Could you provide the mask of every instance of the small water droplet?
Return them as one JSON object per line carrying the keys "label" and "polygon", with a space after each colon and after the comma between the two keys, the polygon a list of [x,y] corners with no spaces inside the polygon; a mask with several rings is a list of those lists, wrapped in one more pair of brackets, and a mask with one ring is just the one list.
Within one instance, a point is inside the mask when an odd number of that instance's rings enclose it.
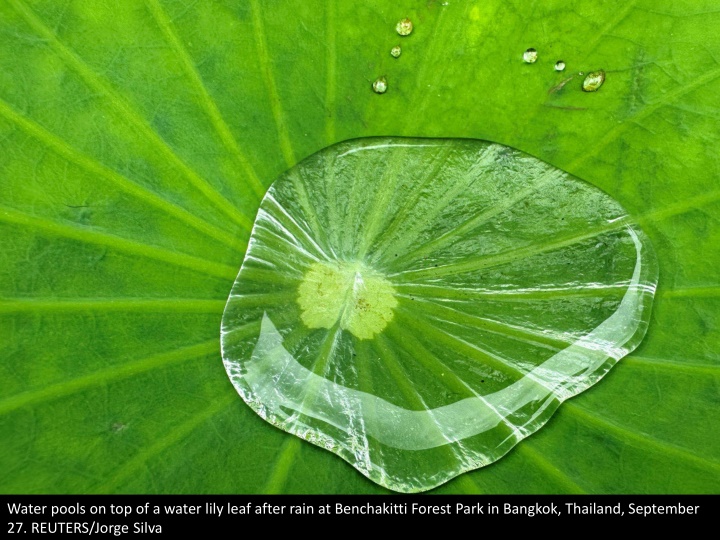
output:
{"label": "small water droplet", "polygon": [[387,81],[385,77],[380,77],[374,81],[372,85],[372,90],[379,94],[385,93],[387,89]]}
{"label": "small water droplet", "polygon": [[605,74],[604,70],[599,70],[592,72],[588,73],[582,84],[582,90],[586,92],[592,92],[596,91],[601,87],[605,80]]}
{"label": "small water droplet", "polygon": [[400,56],[402,52],[401,47],[398,45],[391,49],[390,54],[395,58],[401,57]]}
{"label": "small water droplet", "polygon": [[557,71],[564,71],[566,66],[565,62],[561,60],[558,60],[555,64],[554,69]]}
{"label": "small water droplet", "polygon": [[537,51],[533,48],[528,48],[523,54],[523,60],[527,63],[535,63],[537,60],[538,55]]}
{"label": "small water droplet", "polygon": [[409,18],[405,18],[397,22],[396,29],[397,33],[402,36],[406,36],[410,34],[413,30],[413,23]]}

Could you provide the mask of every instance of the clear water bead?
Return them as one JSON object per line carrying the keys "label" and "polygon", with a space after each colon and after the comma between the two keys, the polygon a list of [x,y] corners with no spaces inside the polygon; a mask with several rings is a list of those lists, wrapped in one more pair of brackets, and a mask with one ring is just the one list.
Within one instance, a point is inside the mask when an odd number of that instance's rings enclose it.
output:
{"label": "clear water bead", "polygon": [[412,33],[413,29],[413,25],[412,21],[408,18],[404,18],[399,21],[396,25],[396,29],[397,33],[401,36],[407,36]]}
{"label": "clear water bead", "polygon": [[385,77],[380,77],[373,82],[372,87],[373,91],[379,94],[385,93],[387,90],[388,84],[387,86],[387,81]]}

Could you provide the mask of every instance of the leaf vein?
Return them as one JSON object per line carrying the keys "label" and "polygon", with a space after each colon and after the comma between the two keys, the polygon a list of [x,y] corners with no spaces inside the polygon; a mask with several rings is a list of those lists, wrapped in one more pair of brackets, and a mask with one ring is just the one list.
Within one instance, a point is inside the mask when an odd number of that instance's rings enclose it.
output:
{"label": "leaf vein", "polygon": [[211,185],[178,156],[169,145],[132,106],[113,89],[109,83],[104,80],[74,52],[61,42],[54,31],[47,27],[29,7],[24,4],[22,0],[9,0],[18,13],[25,19],[32,28],[44,38],[57,54],[81,76],[85,82],[102,96],[106,97],[113,108],[117,111],[165,157],[202,193],[229,217],[248,230],[252,227],[251,221]]}
{"label": "leaf vein", "polygon": [[230,266],[171,251],[166,249],[141,243],[105,233],[75,224],[63,223],[21,213],[9,208],[0,206],[0,222],[4,222],[41,229],[55,235],[87,243],[104,246],[124,252],[138,255],[225,279],[234,279],[237,273],[236,269]]}
{"label": "leaf vein", "polygon": [[152,205],[185,223],[189,226],[211,237],[222,241],[237,251],[244,251],[246,244],[235,236],[199,218],[186,210],[109,168],[95,159],[76,150],[65,141],[56,136],[37,124],[25,118],[14,110],[4,101],[0,98],[0,114],[31,136],[41,142],[48,148],[91,173],[104,177],[125,192],[148,204]]}
{"label": "leaf vein", "polygon": [[204,83],[193,60],[187,50],[180,41],[171,21],[158,0],[145,0],[148,6],[171,47],[181,62],[193,86],[200,97],[203,105],[215,129],[226,148],[235,158],[249,179],[249,183],[258,200],[265,194],[265,188],[251,165],[247,157],[242,151],[237,140],[232,133],[228,125],[224,119],[215,101],[211,96]]}
{"label": "leaf vein", "polygon": [[86,375],[52,384],[36,389],[23,392],[6,398],[0,401],[0,414],[4,414],[10,411],[52,400],[95,386],[134,376],[151,370],[215,353],[219,354],[219,339],[213,339],[205,342],[180,349],[153,355],[142,359],[103,369]]}

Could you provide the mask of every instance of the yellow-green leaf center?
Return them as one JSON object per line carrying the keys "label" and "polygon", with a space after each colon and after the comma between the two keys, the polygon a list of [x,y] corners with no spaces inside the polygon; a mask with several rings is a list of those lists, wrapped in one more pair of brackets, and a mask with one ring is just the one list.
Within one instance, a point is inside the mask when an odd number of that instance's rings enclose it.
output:
{"label": "yellow-green leaf center", "polygon": [[360,262],[353,261],[340,263],[320,262],[314,263],[305,274],[299,288],[298,303],[302,311],[301,316],[304,323],[310,328],[331,328],[338,322],[342,330],[347,330],[360,339],[369,339],[382,330],[393,317],[393,310],[397,304],[392,285],[380,274]]}

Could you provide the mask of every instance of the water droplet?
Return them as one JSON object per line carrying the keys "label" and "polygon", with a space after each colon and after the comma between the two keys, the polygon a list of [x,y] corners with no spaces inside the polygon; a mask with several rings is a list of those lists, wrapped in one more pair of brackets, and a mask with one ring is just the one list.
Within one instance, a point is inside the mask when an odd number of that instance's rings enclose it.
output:
{"label": "water droplet", "polygon": [[405,18],[397,22],[396,29],[397,33],[402,36],[407,36],[412,32],[413,28],[413,24],[411,20],[407,18]]}
{"label": "water droplet", "polygon": [[[520,434],[536,430],[552,415],[553,405],[539,412],[527,403],[557,403],[602,379],[611,364],[638,345],[646,328],[657,281],[657,263],[647,238],[618,203],[599,189],[530,156],[498,144],[475,140],[371,138],[337,144],[309,157],[275,181],[261,205],[248,250],[224,312],[221,334],[224,366],[242,399],[285,419],[281,429],[296,434],[311,430],[305,437],[319,445],[334,441],[334,451],[379,484],[405,493],[430,489],[471,467],[492,463],[513,442],[492,435],[504,421]],[[492,349],[497,358],[512,357],[516,344],[494,341],[481,324],[488,304],[475,299],[483,295],[523,295],[547,283],[569,283],[575,291],[603,284],[614,289],[624,285],[622,295],[600,295],[596,304],[581,296],[563,295],[561,314],[516,302],[510,312],[497,311],[498,324],[522,322],[543,336],[567,336],[572,355],[547,347],[517,363],[521,368],[530,363],[552,375],[553,385],[547,386],[508,363],[464,369],[462,352],[438,346],[417,359],[435,364],[449,370],[448,391],[439,390],[432,373],[413,373],[412,380],[402,381],[408,397],[400,396],[385,363],[376,356],[377,347],[387,350],[389,360],[407,353],[391,337],[399,325],[421,334],[427,331],[462,340],[475,350]],[[467,316],[459,326],[451,308],[443,312],[439,297],[415,286],[409,295],[401,290],[411,283],[433,283],[449,304],[460,299]],[[597,230],[603,230],[604,247],[578,251],[577,237],[598,239]],[[342,381],[355,381],[362,368],[370,381],[388,380],[364,389],[343,386]],[[491,275],[483,269],[498,264],[498,254],[519,254],[512,262]],[[476,212],[484,213],[484,235],[464,226]],[[433,303],[432,325],[413,327],[412,322],[420,323],[429,301]],[[447,452],[448,460],[417,459],[422,452]],[[262,309],[248,310],[247,297],[262,296]],[[428,399],[428,405],[416,410],[401,407]],[[417,241],[419,229],[430,232],[431,240]],[[458,206],[458,212],[441,212],[441,204]],[[347,219],[346,207],[365,198]],[[488,400],[502,414],[488,416]],[[325,376],[308,368],[322,362]],[[579,228],[571,233],[562,216]],[[549,57],[542,70],[551,78]],[[269,272],[257,273],[258,259]],[[311,203],[298,205],[298,194]],[[482,239],[482,254],[474,249]],[[296,342],[306,334],[316,338]]]}
{"label": "water droplet", "polygon": [[402,52],[401,47],[398,45],[391,49],[390,54],[395,58],[401,57],[400,56]]}
{"label": "water droplet", "polygon": [[376,93],[381,94],[386,92],[387,88],[387,81],[385,77],[380,77],[374,81],[372,87],[372,88]]}
{"label": "water droplet", "polygon": [[523,54],[523,60],[527,63],[535,63],[537,60],[538,55],[537,51],[533,48],[528,48]]}
{"label": "water droplet", "polygon": [[558,60],[555,64],[554,69],[557,71],[564,71],[566,66],[565,62],[561,60]]}
{"label": "water droplet", "polygon": [[586,92],[592,92],[596,91],[601,87],[605,80],[605,74],[604,70],[599,70],[592,72],[588,73],[582,84],[582,90]]}

